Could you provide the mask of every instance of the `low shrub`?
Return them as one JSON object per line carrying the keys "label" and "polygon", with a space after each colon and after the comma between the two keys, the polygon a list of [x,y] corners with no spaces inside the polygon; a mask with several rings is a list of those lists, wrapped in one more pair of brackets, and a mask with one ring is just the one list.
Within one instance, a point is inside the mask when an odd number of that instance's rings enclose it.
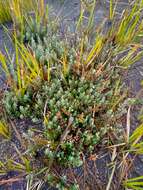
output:
{"label": "low shrub", "polygon": [[[34,158],[37,157],[37,152],[41,152],[40,157],[46,170],[42,168],[44,175],[44,179],[52,183],[56,177],[56,183],[58,183],[57,176],[52,180],[50,174],[53,174],[52,167],[58,165],[66,168],[71,167],[77,167],[83,164],[83,154],[86,158],[93,153],[97,144],[110,144],[115,143],[109,134],[115,133],[117,143],[122,143],[124,136],[118,137],[119,130],[122,130],[122,117],[125,112],[124,102],[127,96],[127,90],[124,90],[122,80],[122,72],[132,64],[141,58],[143,54],[141,45],[137,42],[140,37],[141,39],[142,25],[139,18],[142,5],[135,4],[131,10],[127,10],[122,16],[118,23],[111,21],[111,26],[105,36],[98,31],[92,31],[92,36],[88,27],[79,34],[75,34],[74,42],[69,37],[69,41],[63,39],[59,33],[48,25],[43,26],[44,22],[32,20],[32,25],[27,25],[24,29],[22,39],[24,43],[19,42],[15,35],[14,37],[16,54],[15,58],[16,66],[15,72],[13,73],[14,63],[12,69],[7,66],[7,61],[1,53],[0,59],[3,66],[3,70],[7,73],[8,90],[5,94],[3,101],[4,106],[8,115],[12,118],[21,119],[30,119],[34,122],[38,122],[42,123],[40,130],[31,130],[27,136],[29,144],[27,152]],[[62,181],[62,185],[70,185],[65,183],[65,177]],[[80,18],[79,26],[82,19]],[[34,23],[38,23],[36,27]],[[92,19],[90,18],[90,24]]]}
{"label": "low shrub", "polygon": [[82,78],[75,73],[70,72],[66,78],[62,78],[61,76],[54,73],[50,82],[45,82],[39,86],[37,91],[31,89],[26,91],[26,93],[22,96],[17,96],[13,93],[7,93],[4,102],[4,104],[8,114],[14,118],[30,118],[34,121],[44,121],[44,128],[43,137],[49,141],[49,147],[42,147],[45,151],[46,156],[49,160],[53,159],[58,161],[60,164],[76,166],[82,163],[80,158],[81,152],[91,152],[94,150],[94,146],[99,142],[103,134],[105,134],[111,127],[115,128],[116,122],[120,117],[118,112],[120,101],[113,110],[114,104],[114,99],[120,97],[120,90],[115,94],[116,82],[118,79],[118,73],[113,66],[112,71],[110,67],[105,69],[101,76],[94,81],[86,79],[86,76]]}

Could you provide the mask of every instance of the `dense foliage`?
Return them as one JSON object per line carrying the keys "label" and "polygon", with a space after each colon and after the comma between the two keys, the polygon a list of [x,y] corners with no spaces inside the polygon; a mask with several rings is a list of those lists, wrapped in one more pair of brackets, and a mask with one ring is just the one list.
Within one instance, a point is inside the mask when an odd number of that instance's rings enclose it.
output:
{"label": "dense foliage", "polygon": [[101,137],[112,127],[116,127],[117,123],[116,122],[119,116],[118,114],[119,104],[114,107],[114,101],[120,94],[120,90],[115,94],[116,83],[118,80],[118,69],[108,66],[100,77],[95,80],[90,80],[85,76],[82,77],[75,72],[73,63],[69,70],[69,73],[65,76],[61,74],[58,69],[54,69],[52,72],[50,81],[40,82],[40,84],[34,87],[29,87],[26,91],[24,95],[15,95],[14,92],[7,92],[4,100],[4,104],[8,114],[14,118],[31,118],[34,122],[44,120],[44,128],[43,137],[49,141],[49,148],[45,148],[45,153],[48,159],[55,159],[59,162],[65,165],[70,165],[77,166],[81,164],[81,152],[90,153],[94,150],[95,145],[99,142]]}
{"label": "dense foliage", "polygon": [[[111,145],[113,164],[115,156],[121,168],[120,159],[123,151],[123,160],[125,157],[124,152],[127,152],[126,148],[130,147],[131,151],[139,147],[139,153],[141,144],[137,144],[141,137],[142,125],[129,139],[130,117],[130,107],[128,108],[127,123],[127,132],[123,133],[123,128],[122,119],[127,107],[125,100],[127,94],[127,90],[123,88],[122,75],[122,71],[141,58],[143,54],[141,45],[136,43],[136,39],[141,39],[142,26],[140,20],[140,11],[142,4],[139,6],[135,4],[131,12],[126,11],[118,23],[109,21],[110,27],[104,36],[100,30],[96,31],[90,31],[94,28],[93,25],[94,2],[87,28],[82,26],[83,13],[82,10],[77,26],[77,30],[80,25],[82,33],[78,32],[70,36],[62,35],[56,24],[49,21],[45,20],[47,12],[37,10],[38,12],[27,20],[22,16],[22,20],[19,32],[14,31],[15,59],[8,54],[10,65],[4,55],[0,52],[0,59],[2,63],[2,67],[6,74],[8,87],[1,104],[5,107],[6,112],[11,119],[28,119],[32,121],[35,127],[34,129],[29,129],[28,134],[24,134],[27,150],[22,160],[25,165],[25,170],[37,176],[42,173],[43,179],[56,185],[61,179],[59,189],[69,185],[66,181],[66,176],[61,176],[53,175],[52,167],[57,166],[64,168],[78,167],[83,164],[84,159],[91,156],[100,144],[107,148],[107,145]],[[43,163],[31,172],[31,161],[39,160]],[[79,189],[74,183],[70,181],[71,189]],[[121,152],[117,153],[116,146],[123,147]],[[110,16],[112,19],[113,13],[112,6],[111,5]],[[120,129],[123,135],[118,137]],[[27,157],[32,158],[29,163]],[[40,128],[36,126],[40,123]],[[124,178],[124,174],[120,177]]]}

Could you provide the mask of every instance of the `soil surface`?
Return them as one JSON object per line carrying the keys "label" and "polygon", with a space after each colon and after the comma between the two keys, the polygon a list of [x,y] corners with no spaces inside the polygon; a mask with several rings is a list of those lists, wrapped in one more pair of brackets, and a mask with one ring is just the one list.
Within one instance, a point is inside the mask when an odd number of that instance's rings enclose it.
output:
{"label": "soil surface", "polygon": [[[7,54],[5,53],[5,49],[6,47],[9,51],[10,55],[11,55],[13,54],[13,50],[12,43],[8,35],[5,31],[4,27],[5,27],[10,31],[12,28],[12,23],[6,23],[3,28],[2,24],[1,26],[0,24],[0,50],[1,52]],[[1,65],[0,66],[0,86],[1,88],[4,84],[4,82],[5,76],[4,78],[4,73],[2,72]]]}
{"label": "soil surface", "polygon": [[[50,11],[50,15],[55,16],[61,20],[61,24],[63,27],[63,31],[65,26],[73,33],[75,29],[76,22],[80,13],[80,5],[79,0],[66,0],[62,1],[54,0],[45,0],[49,5]],[[0,160],[13,157],[17,157],[18,161],[17,153],[14,148],[15,144],[22,152],[22,148],[20,144],[20,139],[25,131],[30,126],[28,122],[24,129],[21,127],[25,124],[21,121],[16,124],[16,129],[19,133],[18,137],[15,130],[12,135],[14,138],[10,141],[3,141],[0,137]],[[143,93],[140,93],[141,89],[140,83],[143,78],[143,59],[133,65],[128,71],[124,79],[125,83],[129,88],[132,97],[136,97],[137,95],[141,98],[143,98]],[[86,181],[90,184],[91,179],[95,178],[97,172],[99,177],[98,181],[102,181],[104,185],[109,174],[109,171],[105,169],[108,163],[110,163],[110,159],[109,155],[102,156],[101,154],[102,159],[97,159],[96,162],[97,168],[94,167],[94,163],[89,163],[89,167],[92,168],[88,175],[86,175]],[[109,2],[106,0],[101,0],[97,2],[95,14],[95,24],[98,26],[104,19],[108,19]],[[11,41],[9,39],[2,26],[0,26],[0,51],[5,52],[5,46],[7,47],[11,55],[14,53]],[[0,190],[26,190],[26,185],[23,177],[23,180],[5,185],[0,185]],[[132,168],[131,176],[138,176],[143,175],[143,156],[137,156],[135,160],[133,170]],[[131,122],[132,130],[136,128],[139,123],[138,118],[138,114],[140,109],[141,108],[137,106],[132,109]],[[120,15],[122,11],[128,4],[128,0],[120,0],[118,6],[117,15]],[[9,179],[19,175],[18,173],[12,172],[6,175],[3,179]],[[4,86],[4,73],[0,77],[0,87],[3,88]],[[82,168],[77,168],[76,171],[79,175],[84,173]],[[12,23],[5,24],[10,31],[12,28]],[[93,184],[98,188],[98,184]],[[42,189],[48,189],[47,186]],[[92,170],[96,169],[96,172]],[[1,67],[0,70],[1,72]]]}

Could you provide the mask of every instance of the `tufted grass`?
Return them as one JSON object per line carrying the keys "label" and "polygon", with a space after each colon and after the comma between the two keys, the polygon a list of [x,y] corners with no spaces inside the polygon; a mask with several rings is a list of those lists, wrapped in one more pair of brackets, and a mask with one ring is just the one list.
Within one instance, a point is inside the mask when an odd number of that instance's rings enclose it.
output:
{"label": "tufted grass", "polygon": [[19,20],[22,15],[32,10],[35,6],[37,1],[31,0],[0,0],[0,24],[4,24],[3,23],[11,21],[17,19]]}

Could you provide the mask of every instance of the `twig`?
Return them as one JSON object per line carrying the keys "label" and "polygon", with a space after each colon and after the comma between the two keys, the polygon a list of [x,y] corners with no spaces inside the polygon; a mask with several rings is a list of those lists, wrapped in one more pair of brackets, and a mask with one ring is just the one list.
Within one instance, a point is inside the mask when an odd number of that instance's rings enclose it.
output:
{"label": "twig", "polygon": [[109,179],[106,189],[106,190],[110,190],[111,185],[114,174],[116,166],[116,161],[112,170],[112,172]]}
{"label": "twig", "polygon": [[[111,185],[112,181],[115,171],[116,167],[116,162],[118,161],[115,161],[111,174],[107,185],[106,188],[106,190],[110,190]],[[113,163],[116,158],[117,154],[116,153],[117,149],[116,151],[116,147],[114,147],[112,155],[111,162]]]}
{"label": "twig", "polygon": [[126,137],[127,143],[129,143],[130,129],[130,116],[131,106],[129,106],[127,114],[127,122],[126,120],[127,124],[126,133]]}
{"label": "twig", "polygon": [[26,147],[20,134],[16,128],[11,120],[10,121],[11,127],[12,127],[16,134],[17,138],[21,144],[24,149],[26,148]]}
{"label": "twig", "polygon": [[13,178],[6,180],[2,180],[0,181],[0,185],[2,185],[12,183],[17,181],[24,180],[23,177],[23,176],[19,178]]}

